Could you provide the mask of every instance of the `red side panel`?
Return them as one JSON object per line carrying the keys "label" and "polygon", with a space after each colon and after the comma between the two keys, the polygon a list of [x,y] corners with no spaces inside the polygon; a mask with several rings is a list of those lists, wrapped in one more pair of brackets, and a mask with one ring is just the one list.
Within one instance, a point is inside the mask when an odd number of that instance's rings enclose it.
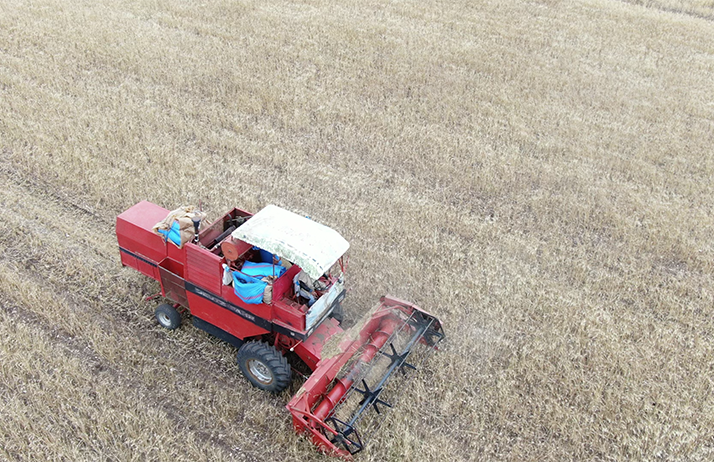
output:
{"label": "red side panel", "polygon": [[294,265],[288,269],[286,273],[277,280],[273,285],[273,294],[274,300],[283,297],[292,288],[294,276],[299,273],[301,269],[298,265]]}
{"label": "red side panel", "polygon": [[305,312],[300,309],[304,308],[292,299],[293,292],[293,278],[302,269],[297,265],[294,265],[273,284],[273,312],[275,320],[280,322],[296,330],[301,331],[305,331]]}
{"label": "red side panel", "polygon": [[221,258],[205,249],[190,243],[184,246],[186,257],[186,280],[215,294],[221,294],[222,278],[222,273]]}
{"label": "red side panel", "polygon": [[184,273],[184,268],[183,264],[169,258],[165,258],[159,265],[159,270],[162,294],[167,298],[188,308],[188,302],[186,297],[185,282],[183,277]]}
{"label": "red side panel", "polygon": [[223,298],[228,302],[237,306],[263,319],[268,320],[272,320],[272,305],[262,303],[254,304],[246,304],[236,295],[232,286],[222,286],[223,291],[222,294]]}
{"label": "red side panel", "polygon": [[180,250],[172,241],[167,241],[167,246],[166,244],[168,258],[182,263],[186,261],[186,251],[188,244],[183,246]]}
{"label": "red side panel", "polygon": [[[216,326],[240,339],[262,335],[270,332],[270,327],[269,322],[261,319],[242,309],[240,315],[232,311],[230,307],[223,307],[216,304],[209,300],[210,295],[200,289],[193,292],[186,291],[188,302],[193,315]],[[227,305],[223,299],[219,297],[215,297],[216,301]],[[255,322],[265,325],[266,329],[255,324]],[[250,320],[245,317],[251,318]]]}
{"label": "red side panel", "polygon": [[[231,297],[223,294],[221,258],[205,249],[190,243],[184,246],[186,254],[186,262],[185,269],[187,285],[187,296],[190,309],[195,316],[218,327],[240,339],[270,333],[270,325],[269,321],[270,307],[266,305],[244,305],[235,295]],[[262,309],[268,309],[267,313],[256,313]],[[245,307],[250,307],[248,312]]]}
{"label": "red side panel", "polygon": [[280,322],[296,331],[305,331],[305,313],[299,309],[302,307],[296,303],[287,304],[282,300],[273,300],[273,306],[274,320]]}
{"label": "red side panel", "polygon": [[144,274],[158,280],[159,276],[157,264],[167,256],[167,246],[163,239],[152,231],[153,226],[165,218],[169,211],[159,206],[146,201],[142,201],[125,211],[117,217],[116,228],[117,239],[122,255],[122,264],[132,267]]}
{"label": "red side panel", "polygon": [[135,269],[138,269],[138,260],[136,257],[125,252],[120,252],[120,256],[122,265],[124,266],[128,266]]}
{"label": "red side panel", "polygon": [[137,258],[137,266],[135,267],[139,272],[156,280],[160,279],[159,267],[151,262]]}

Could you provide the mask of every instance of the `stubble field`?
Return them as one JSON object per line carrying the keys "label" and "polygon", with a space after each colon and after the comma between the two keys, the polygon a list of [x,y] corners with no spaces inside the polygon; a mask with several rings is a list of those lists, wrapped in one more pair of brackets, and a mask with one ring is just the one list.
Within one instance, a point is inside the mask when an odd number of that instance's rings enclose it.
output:
{"label": "stubble field", "polygon": [[284,406],[300,384],[275,397],[257,391],[239,374],[234,350],[187,324],[173,333],[161,329],[152,318],[156,302],[144,301],[159,285],[120,265],[113,219],[144,198],[171,209],[200,201],[211,219],[236,205],[254,212],[271,202],[330,225],[350,241],[348,324],[357,322],[385,292],[414,302],[442,318],[449,340],[417,377],[360,460],[513,460],[710,460],[714,458],[714,184],[714,4],[710,1],[361,1],[242,1],[0,0],[0,439],[0,460],[327,460],[293,432]]}

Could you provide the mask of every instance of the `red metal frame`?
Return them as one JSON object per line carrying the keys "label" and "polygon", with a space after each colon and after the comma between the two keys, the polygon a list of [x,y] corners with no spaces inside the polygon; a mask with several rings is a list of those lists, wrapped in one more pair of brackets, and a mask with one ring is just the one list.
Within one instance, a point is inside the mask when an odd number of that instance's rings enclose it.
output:
{"label": "red metal frame", "polygon": [[[312,374],[286,407],[293,416],[293,424],[297,432],[309,434],[312,440],[323,452],[352,461],[352,453],[337,446],[329,436],[335,437],[339,433],[325,422],[332,416],[335,409],[359,378],[362,365],[370,363],[385,346],[396,330],[405,326],[403,319],[417,313],[429,320],[429,328],[443,339],[443,333],[440,321],[425,311],[410,303],[391,297],[382,297],[380,306],[360,331],[356,340],[346,339],[339,346],[342,353],[334,357],[322,360]],[[437,347],[428,343],[423,336],[419,336],[419,341],[431,347]],[[351,361],[352,366],[346,371],[341,370]],[[343,439],[345,445],[349,445],[350,441]]]}
{"label": "red metal frame", "polygon": [[[123,265],[131,267],[160,282],[162,295],[189,309],[192,315],[219,328],[241,340],[260,338],[264,340],[275,342],[282,352],[293,351],[312,369],[318,364],[322,347],[328,338],[342,331],[335,321],[324,322],[312,332],[306,331],[305,320],[307,308],[291,299],[292,277],[301,270],[295,264],[273,284],[273,302],[269,304],[247,304],[237,297],[232,287],[222,284],[223,264],[230,263],[219,254],[219,244],[213,241],[224,232],[224,223],[232,218],[253,216],[248,212],[235,208],[199,232],[199,243],[188,242],[181,248],[163,239],[152,231],[153,226],[167,216],[169,210],[143,200],[117,217],[116,231]],[[252,246],[247,245],[239,247],[248,253]],[[209,243],[213,243],[212,248],[205,248]]]}

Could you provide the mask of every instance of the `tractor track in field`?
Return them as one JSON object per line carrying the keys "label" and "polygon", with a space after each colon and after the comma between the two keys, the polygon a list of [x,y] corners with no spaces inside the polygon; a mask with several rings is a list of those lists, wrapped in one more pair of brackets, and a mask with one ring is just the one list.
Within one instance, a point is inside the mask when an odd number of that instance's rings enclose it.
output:
{"label": "tractor track in field", "polygon": [[[229,443],[221,440],[193,425],[186,416],[185,410],[171,403],[174,399],[166,397],[160,399],[164,394],[158,385],[152,385],[127,375],[125,371],[103,358],[96,352],[91,344],[80,337],[71,334],[34,311],[24,308],[10,296],[0,292],[0,308],[10,316],[45,333],[63,350],[82,361],[92,375],[101,376],[103,380],[109,380],[122,389],[134,391],[137,400],[151,402],[153,406],[163,411],[176,428],[184,429],[222,449],[229,456],[235,456]],[[201,374],[196,374],[196,366],[185,367],[186,362],[180,362],[176,374],[182,377],[192,373],[198,376],[207,377],[228,386],[228,382],[202,367],[197,367]],[[43,274],[18,270],[18,272],[32,284],[44,284]],[[82,303],[78,303],[65,292],[61,297],[67,301],[68,306],[86,311]],[[161,342],[160,335],[151,335],[152,344]],[[191,363],[200,364],[200,360],[196,358]],[[149,333],[141,336],[145,339]],[[114,316],[119,320],[120,316]]]}
{"label": "tractor track in field", "polygon": [[[18,186],[31,192],[31,196],[42,199],[46,204],[48,198],[58,208],[75,215],[79,214],[85,218],[90,217],[93,224],[103,223],[108,240],[115,241],[113,220],[105,218],[83,205],[76,203],[61,193],[49,191],[50,186],[40,180],[24,178],[20,180],[14,175],[7,175],[8,168],[0,168],[0,172]],[[14,242],[4,236],[0,236],[0,244],[5,244],[5,255],[0,255],[0,262],[6,262],[23,268],[17,268],[38,284],[46,285],[49,277],[57,274],[63,269],[60,264],[40,265],[44,253],[39,249],[32,250],[21,242]],[[69,290],[71,287],[57,286],[62,291],[55,291],[73,307],[85,310],[89,315],[95,312],[86,308],[78,308],[85,305],[102,306],[112,302],[119,306],[130,306],[136,304],[136,300],[124,295],[106,300],[98,294],[91,294]],[[139,319],[126,311],[114,309],[109,305],[99,311],[112,319],[92,319],[102,323],[102,328],[109,329],[129,323],[136,325],[140,323],[145,324],[145,319]],[[79,248],[77,253],[88,255],[94,254],[102,258],[106,266],[114,269],[112,276],[121,277],[121,269],[118,263],[118,246],[114,255],[110,255],[93,246],[88,241],[75,239],[71,242]],[[129,333],[142,339],[166,344],[166,333],[161,331],[130,329]],[[140,283],[131,280],[121,281],[128,286],[131,292],[141,292],[142,298],[152,291],[149,286],[153,286],[152,281]],[[206,376],[227,386],[235,385],[216,375],[214,369],[201,368],[201,376]],[[98,271],[102,269],[102,262],[95,262],[93,270]],[[207,360],[203,355],[190,358],[198,362]],[[80,282],[69,280],[67,286]]]}
{"label": "tractor track in field", "polygon": [[149,399],[153,400],[154,405],[164,413],[173,423],[177,429],[184,429],[211,443],[225,452],[227,456],[234,457],[235,453],[229,444],[198,428],[190,423],[187,418],[183,416],[181,408],[166,401],[150,398],[161,395],[156,387],[147,386],[144,382],[127,377],[122,371],[100,357],[92,348],[90,344],[71,335],[57,326],[53,326],[35,313],[21,307],[5,294],[0,293],[0,309],[12,317],[45,333],[65,351],[84,362],[93,375],[99,375],[108,376],[112,382],[123,389],[134,390],[136,401]]}
{"label": "tractor track in field", "polygon": [[[119,306],[131,306],[137,304],[135,300],[126,295],[112,298],[108,300],[103,299],[100,294],[72,291],[70,287],[80,281],[66,280],[67,285],[55,286],[55,293],[62,298],[75,310],[81,310],[91,317],[93,313],[92,322],[99,322],[105,330],[121,328],[132,323],[136,329],[126,329],[126,335],[134,336],[143,341],[149,340],[149,343],[156,343],[162,346],[167,345],[166,333],[162,330],[159,331],[139,328],[140,323],[143,328],[147,323],[145,318],[134,316],[129,312],[109,306],[110,302]],[[0,262],[5,262],[19,266],[17,270],[38,285],[46,285],[50,277],[62,271],[61,265],[42,265],[43,252],[39,249],[31,250],[20,242],[8,242],[6,237],[0,236],[0,244],[5,244],[5,255],[0,256]],[[207,360],[206,356],[197,354],[193,351],[187,349],[184,354],[197,365],[190,368],[195,372],[198,368],[201,377],[209,377],[214,381],[225,386],[236,386],[216,373],[215,369],[197,366]],[[93,253],[106,259],[109,266],[117,266],[114,275],[120,276],[121,271],[116,260],[93,247],[87,242],[80,241],[80,253],[87,254]],[[79,210],[83,215],[107,222],[91,211],[85,211],[84,207],[73,204],[67,205],[57,194],[50,194],[55,205],[70,211]],[[128,279],[126,283],[132,292],[141,292],[143,298],[150,291],[149,286],[153,286],[152,280],[139,285]],[[113,225],[108,225],[108,237],[114,241]],[[93,312],[88,306],[100,306],[104,308]],[[102,268],[102,264],[95,264],[94,270],[99,272]],[[210,340],[205,345],[214,344]],[[96,316],[99,311],[103,316]]]}
{"label": "tractor track in field", "polygon": [[[241,392],[235,382],[226,378],[225,374],[239,374],[224,368],[207,366],[211,361],[210,346],[219,347],[204,336],[194,336],[207,349],[173,347],[179,340],[167,337],[165,332],[146,328],[147,320],[131,310],[116,309],[116,305],[129,307],[137,304],[127,295],[113,295],[107,300],[101,294],[76,290],[77,277],[64,277],[62,263],[41,264],[47,250],[11,236],[0,236],[0,246],[5,250],[0,257],[0,264],[10,268],[29,284],[45,287],[68,307],[87,316],[87,322],[97,323],[106,331],[119,336],[127,343],[134,339],[144,346],[149,346],[159,360],[180,348],[181,359],[173,364],[177,391],[192,388],[192,381],[210,382],[209,386],[216,386]],[[128,371],[106,359],[94,349],[90,341],[69,333],[44,315],[24,306],[12,294],[0,292],[0,308],[11,317],[44,332],[64,350],[85,363],[92,374],[110,381],[121,389],[133,390],[140,401],[146,402],[163,412],[176,427],[193,433],[198,440],[208,441],[231,459],[258,458],[257,454],[242,447],[239,453],[234,452],[230,442],[217,438],[214,434],[230,434],[230,429],[213,425],[209,433],[191,422],[191,409],[173,403],[181,401],[181,396],[167,395],[159,384],[149,383],[131,376]],[[20,175],[5,164],[0,169],[0,175],[25,195],[44,205],[56,215],[73,216],[81,226],[91,226],[103,231],[109,239],[114,240],[113,221],[88,207],[69,198],[63,192],[53,191],[51,186],[41,180]],[[89,271],[100,271],[103,266],[117,266],[118,258],[95,246],[86,238],[70,240],[80,253],[97,257],[84,268]],[[129,285],[129,290],[146,292],[146,284],[137,285],[134,281],[120,281]],[[28,223],[37,224],[37,218],[22,216]],[[119,267],[110,275],[121,277]]]}

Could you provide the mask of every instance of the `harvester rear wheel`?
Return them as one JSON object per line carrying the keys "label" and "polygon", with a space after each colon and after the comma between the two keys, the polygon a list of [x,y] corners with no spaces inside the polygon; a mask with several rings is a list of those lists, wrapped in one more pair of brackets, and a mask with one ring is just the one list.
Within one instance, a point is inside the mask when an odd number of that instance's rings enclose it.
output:
{"label": "harvester rear wheel", "polygon": [[169,304],[163,304],[158,306],[155,312],[155,316],[159,324],[163,327],[169,330],[173,330],[179,327],[181,323],[181,316],[177,309],[173,306]]}
{"label": "harvester rear wheel", "polygon": [[291,378],[291,369],[285,357],[276,349],[272,346],[259,341],[252,341],[242,345],[238,352],[237,359],[238,364],[242,372],[254,386],[263,390],[275,393],[281,392],[289,385]]}

